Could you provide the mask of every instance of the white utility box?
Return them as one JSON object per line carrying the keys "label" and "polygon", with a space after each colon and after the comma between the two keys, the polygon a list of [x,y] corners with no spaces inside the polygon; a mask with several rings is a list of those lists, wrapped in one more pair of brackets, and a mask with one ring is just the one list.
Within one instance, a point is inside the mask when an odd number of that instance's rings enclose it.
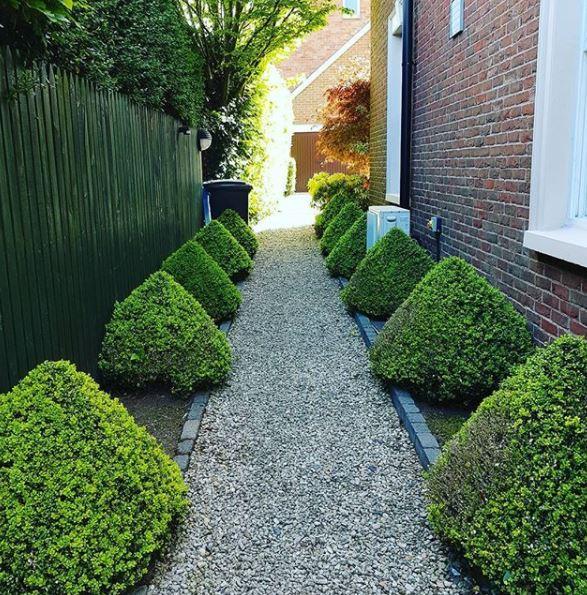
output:
{"label": "white utility box", "polygon": [[368,212],[367,243],[367,249],[369,249],[382,237],[392,229],[397,227],[403,231],[406,235],[410,235],[410,214],[409,210],[393,205],[384,205],[382,206],[370,206]]}

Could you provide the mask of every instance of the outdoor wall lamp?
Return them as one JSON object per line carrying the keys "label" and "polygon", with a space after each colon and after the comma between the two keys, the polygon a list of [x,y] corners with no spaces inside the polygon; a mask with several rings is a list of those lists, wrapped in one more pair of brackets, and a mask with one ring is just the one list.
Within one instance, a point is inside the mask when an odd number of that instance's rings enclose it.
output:
{"label": "outdoor wall lamp", "polygon": [[183,134],[187,136],[191,135],[191,131],[190,127],[186,125],[183,125],[178,128],[178,134]]}
{"label": "outdoor wall lamp", "polygon": [[205,151],[211,146],[212,142],[212,135],[207,130],[203,129],[199,129],[197,139],[198,137],[198,143],[200,151]]}

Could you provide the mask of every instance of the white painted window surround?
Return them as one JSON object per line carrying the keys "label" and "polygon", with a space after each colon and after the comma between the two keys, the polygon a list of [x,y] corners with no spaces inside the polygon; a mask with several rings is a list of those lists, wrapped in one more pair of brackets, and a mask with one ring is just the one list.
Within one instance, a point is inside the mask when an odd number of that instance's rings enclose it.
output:
{"label": "white painted window surround", "polygon": [[343,8],[353,11],[352,14],[346,13],[342,16],[345,18],[359,18],[361,13],[361,0],[343,0]]}
{"label": "white painted window surround", "polygon": [[533,152],[532,166],[529,228],[524,237],[524,245],[532,250],[587,267],[587,0],[541,0]]}
{"label": "white painted window surround", "polygon": [[395,6],[388,19],[387,83],[386,164],[386,201],[398,205],[400,201],[401,144],[402,85],[402,64],[403,50],[402,35],[403,13],[403,1],[396,0]]}

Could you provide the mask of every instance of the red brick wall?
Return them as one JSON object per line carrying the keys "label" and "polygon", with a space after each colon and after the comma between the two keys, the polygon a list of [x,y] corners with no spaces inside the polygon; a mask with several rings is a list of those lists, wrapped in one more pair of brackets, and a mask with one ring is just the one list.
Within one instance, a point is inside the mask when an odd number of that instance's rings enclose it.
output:
{"label": "red brick wall", "polygon": [[[465,32],[454,39],[449,39],[449,0],[416,0],[416,11],[413,142],[412,221],[414,235],[432,248],[432,240],[425,224],[431,215],[443,216],[442,255],[458,255],[469,261],[510,297],[516,307],[528,318],[537,342],[544,343],[565,332],[587,335],[587,270],[529,251],[521,246],[528,220],[539,9],[539,0],[465,0]],[[373,32],[373,49],[378,46]]]}
{"label": "red brick wall", "polygon": [[344,54],[298,95],[294,99],[293,103],[295,124],[313,124],[321,122],[320,114],[326,103],[325,94],[326,90],[338,84],[345,73],[353,64],[358,57],[369,61],[370,49],[370,34],[368,32],[359,40]]}
{"label": "red brick wall", "polygon": [[[307,77],[313,72],[368,23],[370,18],[370,0],[361,0],[361,10],[359,18],[345,18],[340,10],[335,12],[329,17],[328,25],[322,29],[311,34],[300,43],[299,47],[277,66],[282,74],[286,79],[302,75]],[[342,9],[342,0],[338,3]]]}

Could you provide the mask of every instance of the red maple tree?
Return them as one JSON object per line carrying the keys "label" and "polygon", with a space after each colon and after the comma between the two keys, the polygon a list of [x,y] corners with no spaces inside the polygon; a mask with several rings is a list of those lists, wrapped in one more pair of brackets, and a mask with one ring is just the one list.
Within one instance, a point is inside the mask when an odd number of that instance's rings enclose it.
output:
{"label": "red maple tree", "polygon": [[321,114],[323,126],[320,132],[317,145],[319,150],[328,161],[339,161],[349,166],[352,170],[365,175],[369,175],[369,143],[370,121],[370,81],[362,79],[349,82],[343,82],[326,91],[326,105]]}

